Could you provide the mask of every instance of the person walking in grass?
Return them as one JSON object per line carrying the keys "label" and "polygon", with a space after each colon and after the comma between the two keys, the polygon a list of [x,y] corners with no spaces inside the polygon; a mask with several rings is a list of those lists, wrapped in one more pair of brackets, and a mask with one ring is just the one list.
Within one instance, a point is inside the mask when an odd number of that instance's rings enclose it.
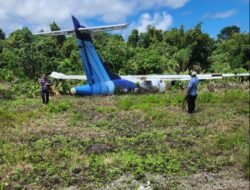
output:
{"label": "person walking in grass", "polygon": [[198,83],[199,81],[197,77],[197,73],[194,71],[192,71],[191,74],[191,78],[188,84],[187,89],[186,95],[188,104],[188,113],[194,113],[195,109],[195,101],[197,97],[197,91]]}
{"label": "person walking in grass", "polygon": [[41,95],[43,104],[48,104],[49,102],[50,84],[51,85],[50,81],[49,81],[47,76],[46,74],[42,74],[42,76],[40,80],[39,80],[41,87]]}

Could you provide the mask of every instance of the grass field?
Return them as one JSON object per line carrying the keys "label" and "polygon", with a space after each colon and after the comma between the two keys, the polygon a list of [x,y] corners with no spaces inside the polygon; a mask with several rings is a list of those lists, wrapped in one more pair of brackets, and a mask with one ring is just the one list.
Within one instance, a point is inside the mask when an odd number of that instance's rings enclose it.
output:
{"label": "grass field", "polygon": [[211,93],[207,88],[203,87],[199,91],[197,102],[197,112],[191,116],[181,109],[183,97],[183,92],[179,90],[172,90],[164,94],[137,94],[101,97],[78,97],[68,96],[52,97],[49,106],[42,105],[40,98],[27,99],[19,98],[8,100],[1,100],[0,109],[0,189],[137,189],[142,185],[147,189],[201,189],[210,184],[207,189],[243,189],[248,187],[249,167],[249,88],[243,88],[219,89]]}

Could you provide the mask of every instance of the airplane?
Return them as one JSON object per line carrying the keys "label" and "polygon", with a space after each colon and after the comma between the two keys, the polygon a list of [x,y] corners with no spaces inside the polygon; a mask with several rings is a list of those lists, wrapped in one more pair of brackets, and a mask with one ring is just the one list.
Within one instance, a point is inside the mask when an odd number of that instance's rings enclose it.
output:
{"label": "airplane", "polygon": [[[40,32],[33,35],[50,35],[54,36],[63,35],[68,35],[75,34],[77,39],[84,70],[85,70],[86,76],[82,75],[64,75],[63,73],[53,72],[51,73],[50,77],[57,79],[61,79],[86,80],[88,84],[73,87],[70,91],[72,95],[109,95],[113,94],[117,91],[124,91],[122,92],[134,91],[140,88],[150,91],[155,90],[162,92],[166,91],[166,86],[165,81],[190,80],[191,76],[189,75],[134,75],[120,76],[116,74],[111,72],[103,63],[94,46],[91,36],[92,33],[99,32],[122,29],[127,27],[129,24],[123,24],[113,25],[94,27],[88,27],[82,26],[76,18],[72,15],[73,26],[74,24],[74,29],[61,30],[57,31],[45,32]],[[196,76],[201,80],[221,79],[225,77],[229,77],[240,76],[240,77],[249,76],[249,73],[244,73],[240,74],[201,74]]]}

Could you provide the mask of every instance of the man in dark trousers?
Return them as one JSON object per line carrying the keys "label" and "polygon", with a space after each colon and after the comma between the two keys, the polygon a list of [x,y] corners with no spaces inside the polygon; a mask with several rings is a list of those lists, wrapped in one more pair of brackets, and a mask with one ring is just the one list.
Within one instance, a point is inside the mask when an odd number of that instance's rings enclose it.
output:
{"label": "man in dark trousers", "polygon": [[194,71],[192,71],[191,76],[191,78],[188,84],[187,93],[188,109],[188,113],[194,113],[195,109],[195,101],[197,97],[197,88],[199,80],[198,79],[196,75],[198,74]]}
{"label": "man in dark trousers", "polygon": [[42,74],[42,78],[40,79],[41,89],[41,93],[43,104],[48,104],[49,102],[49,97],[50,85],[50,81],[49,81],[47,76],[46,74]]}

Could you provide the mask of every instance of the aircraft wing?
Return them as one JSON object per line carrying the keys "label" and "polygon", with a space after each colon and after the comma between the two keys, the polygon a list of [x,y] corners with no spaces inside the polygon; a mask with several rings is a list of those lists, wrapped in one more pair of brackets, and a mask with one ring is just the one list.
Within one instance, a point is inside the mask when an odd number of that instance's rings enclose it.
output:
{"label": "aircraft wing", "polygon": [[56,79],[61,79],[65,80],[69,79],[74,80],[86,80],[86,76],[84,75],[66,75],[62,73],[54,72],[52,72],[49,76]]}
{"label": "aircraft wing", "polygon": [[[179,80],[183,81],[190,80],[191,76],[189,75],[128,75],[124,76],[121,76],[121,78],[129,80],[146,80],[144,81],[151,80],[158,80],[175,81]],[[239,74],[199,74],[198,73],[197,78],[201,80],[206,80],[221,79],[227,77],[239,77],[250,76],[250,74],[248,73],[243,73]]]}
{"label": "aircraft wing", "polygon": [[[191,76],[189,75],[121,75],[120,77],[123,79],[125,79],[133,81],[153,81],[158,80],[171,81],[175,81],[179,80],[183,81],[190,80]],[[199,74],[197,75],[198,79],[203,80],[207,80],[220,79],[228,77],[243,77],[250,76],[250,74],[248,73],[243,73],[239,74]],[[84,75],[66,75],[62,73],[54,72],[53,71],[50,75],[50,77],[57,79],[61,79],[68,80],[66,79],[79,80],[86,80],[86,76]]]}
{"label": "aircraft wing", "polygon": [[[122,29],[127,27],[129,25],[126,23],[122,24],[112,25],[103,26],[93,27],[80,27],[76,30],[80,32],[81,33],[85,33],[83,32],[90,33],[102,32],[104,31],[117,30]],[[56,31],[44,32],[34,33],[34,35],[50,35],[55,36],[66,35],[75,34],[75,29],[67,29],[65,30],[60,30]]]}

